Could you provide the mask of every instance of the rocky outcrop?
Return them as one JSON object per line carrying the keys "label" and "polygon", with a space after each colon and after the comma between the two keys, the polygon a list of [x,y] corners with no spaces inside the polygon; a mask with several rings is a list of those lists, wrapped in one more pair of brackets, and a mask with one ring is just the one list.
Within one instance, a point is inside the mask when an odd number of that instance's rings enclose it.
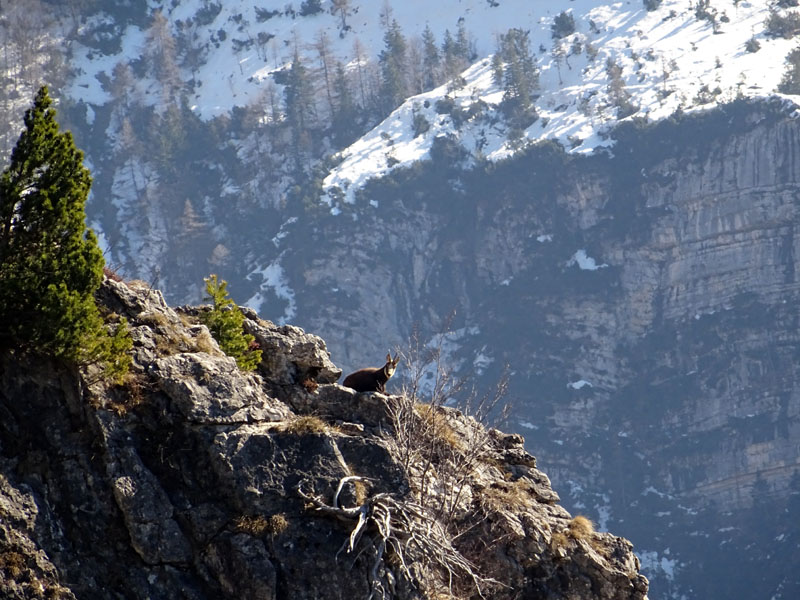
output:
{"label": "rocky outcrop", "polygon": [[263,346],[263,363],[255,373],[240,373],[232,359],[223,355],[197,317],[202,308],[169,309],[159,292],[106,279],[99,294],[107,309],[128,318],[134,338],[133,369],[121,386],[104,383],[91,368],[80,373],[46,359],[12,351],[0,356],[0,589],[4,598],[220,598],[295,599],[476,597],[598,598],[645,599],[648,585],[627,540],[596,531],[561,508],[547,478],[524,449],[522,437],[488,429],[456,410],[415,404],[416,398],[355,393],[334,383],[340,371],[331,363],[324,341],[295,327],[277,327],[248,311],[246,327]]}
{"label": "rocky outcrop", "polygon": [[[530,150],[510,162],[467,170],[438,162],[368,185],[354,210],[356,219],[326,221],[312,247],[325,250],[303,254],[293,279],[303,291],[297,317],[331,340],[331,351],[348,369],[376,361],[388,340],[403,348],[415,329],[426,339],[452,329],[448,360],[489,387],[504,363],[511,368],[512,430],[524,433],[567,505],[610,523],[647,550],[646,572],[653,577],[653,597],[792,597],[800,588],[790,563],[800,537],[786,533],[787,515],[797,515],[800,479],[796,448],[800,434],[800,378],[797,367],[798,277],[800,165],[800,122],[777,100],[732,105],[646,127],[622,126],[611,157],[572,158],[548,145]],[[337,301],[319,305],[334,287]],[[716,568],[737,576],[709,577]],[[741,570],[742,553],[748,558],[749,569]]]}

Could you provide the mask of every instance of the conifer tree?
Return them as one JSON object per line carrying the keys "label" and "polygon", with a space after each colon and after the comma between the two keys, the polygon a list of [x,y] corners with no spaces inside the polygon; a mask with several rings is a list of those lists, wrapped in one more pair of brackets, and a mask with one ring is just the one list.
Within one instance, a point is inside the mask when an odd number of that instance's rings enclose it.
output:
{"label": "conifer tree", "polygon": [[[503,108],[516,125],[526,127],[535,116],[535,109],[533,105],[533,95],[539,84],[539,73],[531,53],[528,32],[515,27],[499,37],[499,45],[498,54],[502,57],[503,65],[503,80],[504,87]],[[499,69],[495,67],[495,77],[499,78]]]}
{"label": "conifer tree", "polygon": [[227,281],[218,279],[217,275],[213,274],[203,280],[206,284],[207,300],[211,300],[213,304],[210,312],[204,314],[202,319],[221,348],[225,353],[235,359],[240,369],[249,371],[255,369],[261,361],[262,352],[255,342],[254,336],[244,333],[243,328],[244,316],[227,293]]}
{"label": "conifer tree", "polygon": [[463,20],[458,23],[457,33],[455,41],[455,50],[457,55],[468,65],[472,58],[472,54],[469,37]]}
{"label": "conifer tree", "polygon": [[353,142],[358,136],[358,108],[352,93],[350,83],[344,65],[339,61],[336,65],[333,83],[334,99],[334,110],[332,122],[334,135],[339,145],[346,146]]}
{"label": "conifer tree", "polygon": [[310,130],[313,124],[315,113],[315,105],[314,88],[308,71],[297,52],[295,52],[294,58],[289,70],[284,92],[286,118],[291,130],[295,167],[301,170],[311,147]]}
{"label": "conifer tree", "polygon": [[102,281],[104,261],[95,236],[85,225],[85,206],[91,183],[89,171],[82,165],[83,155],[75,146],[70,132],[60,133],[47,88],[42,86],[24,117],[25,127],[12,153],[10,164],[0,177],[0,340],[3,344],[51,353],[59,358],[78,362],[103,361],[115,376],[125,373],[128,362],[123,352],[131,346],[125,323],[121,322],[114,337],[107,334],[93,296]]}
{"label": "conifer tree", "polygon": [[423,87],[427,90],[434,89],[440,82],[440,67],[441,59],[434,35],[430,28],[427,24],[422,36],[423,50]]}
{"label": "conifer tree", "polygon": [[789,53],[786,58],[786,66],[784,74],[776,91],[786,94],[800,94],[800,48],[796,48]]}
{"label": "conifer tree", "polygon": [[386,114],[396,107],[407,97],[406,64],[406,54],[407,44],[397,21],[393,20],[391,25],[384,35],[385,49],[380,53],[379,60],[381,71],[381,98],[384,110]]}

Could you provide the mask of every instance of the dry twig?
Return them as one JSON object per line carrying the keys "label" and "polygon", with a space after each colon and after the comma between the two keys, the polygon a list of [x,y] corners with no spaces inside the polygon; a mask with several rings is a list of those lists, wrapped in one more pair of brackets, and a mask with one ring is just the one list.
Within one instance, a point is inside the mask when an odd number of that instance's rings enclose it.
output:
{"label": "dry twig", "polygon": [[401,573],[411,582],[419,585],[418,579],[412,573],[409,567],[410,561],[427,560],[439,568],[447,580],[449,590],[453,594],[453,585],[466,582],[471,584],[481,598],[487,586],[499,584],[496,580],[482,577],[474,564],[464,557],[452,544],[445,528],[426,508],[414,502],[398,499],[386,493],[374,494],[359,507],[338,507],[338,497],[342,488],[348,481],[361,478],[350,476],[341,479],[332,503],[328,504],[322,497],[305,491],[302,482],[296,488],[296,492],[320,514],[355,523],[348,539],[339,551],[355,552],[364,535],[369,532],[375,552],[374,561],[370,569],[371,599],[378,593],[386,598],[386,592],[379,573],[387,547],[399,561]]}

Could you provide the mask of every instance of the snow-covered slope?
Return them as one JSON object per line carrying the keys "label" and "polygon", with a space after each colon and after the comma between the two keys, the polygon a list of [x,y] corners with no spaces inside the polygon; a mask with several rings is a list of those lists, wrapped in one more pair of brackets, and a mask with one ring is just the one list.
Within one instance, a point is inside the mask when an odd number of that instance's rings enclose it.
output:
{"label": "snow-covered slope", "polygon": [[[603,134],[618,120],[618,108],[609,96],[608,61],[618,66],[635,116],[659,119],[681,110],[711,107],[739,96],[761,96],[773,93],[784,70],[784,60],[795,42],[765,35],[765,22],[774,3],[769,0],[710,0],[707,19],[698,14],[697,2],[663,0],[655,10],[647,11],[642,1],[554,0],[535,2],[528,0],[457,0],[385,2],[352,0],[343,19],[330,0],[320,1],[321,12],[301,17],[303,3],[287,4],[237,0],[221,3],[193,0],[170,4],[149,0],[151,10],[161,9],[174,33],[192,41],[200,55],[191,72],[183,65],[182,79],[195,82],[189,99],[192,108],[203,120],[230,113],[233,108],[261,103],[274,73],[287,67],[296,51],[315,69],[319,59],[317,45],[324,35],[332,58],[343,61],[352,71],[374,59],[384,47],[385,24],[395,19],[407,39],[418,37],[427,25],[440,41],[446,29],[453,33],[462,25],[480,58],[463,73],[465,84],[455,91],[446,85],[409,99],[375,128],[341,153],[342,162],[324,180],[325,200],[336,214],[338,201],[353,202],[355,192],[368,179],[427,157],[435,137],[453,135],[470,154],[495,161],[509,155],[526,142],[557,138],[570,152],[587,153],[611,143]],[[535,107],[539,118],[518,137],[509,136],[509,127],[496,111],[504,92],[493,81],[491,59],[499,36],[514,27],[529,31],[530,46],[541,76]],[[124,30],[117,55],[98,56],[96,50],[74,42],[72,49],[77,72],[68,94],[98,106],[110,101],[109,87],[102,84],[117,63],[147,51],[147,40],[142,28],[132,24]],[[551,29],[555,17],[565,11],[574,17],[576,31],[560,40],[562,55],[559,59]],[[145,77],[138,82],[142,99],[155,104],[161,102],[157,83]],[[438,111],[436,101],[448,96],[458,111],[472,109],[466,121]],[[426,132],[415,137],[413,123],[415,116],[431,124]],[[749,39],[761,44],[757,52],[747,52]]]}
{"label": "snow-covered slope", "polygon": [[[198,81],[192,100],[193,109],[204,118],[211,118],[257,101],[270,75],[289,65],[296,50],[311,63],[316,61],[315,43],[323,33],[327,36],[332,56],[355,69],[357,60],[356,43],[360,48],[361,60],[373,59],[384,47],[385,10],[389,6],[389,20],[396,20],[405,36],[419,35],[427,24],[440,40],[445,30],[455,33],[460,21],[473,38],[476,50],[481,56],[488,55],[494,47],[495,35],[515,26],[532,26],[540,19],[548,19],[560,9],[573,5],[567,1],[531,2],[527,0],[504,1],[501,6],[493,8],[484,0],[440,0],[433,4],[424,0],[404,0],[400,2],[382,2],[378,0],[352,0],[345,21],[347,29],[343,29],[341,13],[332,13],[332,0],[320,0],[321,13],[300,16],[301,3],[249,0],[228,0],[216,3],[205,0],[181,0],[176,6],[156,0],[149,0],[150,9],[162,11],[174,33],[182,32],[194,39],[202,50],[202,58],[195,72],[183,74]],[[103,74],[109,75],[117,61],[125,61],[148,50],[142,28],[132,25],[122,32],[119,53],[99,57],[96,50],[78,43],[72,45],[78,72],[69,90],[71,96],[95,104],[104,104],[110,100],[110,93],[102,84]],[[98,26],[97,22],[88,22],[82,27],[89,29]],[[103,15],[98,20],[111,18]]]}
{"label": "snow-covered slope", "polygon": [[[773,94],[784,71],[785,56],[796,44],[791,40],[765,36],[765,25],[772,3],[767,0],[740,1],[716,0],[709,5],[715,20],[699,18],[686,0],[664,0],[655,11],[646,11],[641,1],[601,2],[594,0],[554,1],[535,3],[524,0],[504,0],[498,8],[479,1],[461,3],[470,30],[483,32],[481,51],[491,51],[491,36],[514,26],[530,30],[531,47],[540,71],[540,95],[535,104],[539,118],[525,130],[522,140],[509,140],[508,126],[496,113],[504,92],[493,81],[490,56],[477,61],[463,74],[466,84],[450,93],[446,85],[408,100],[378,126],[341,153],[343,161],[324,181],[328,202],[335,214],[337,200],[353,203],[355,191],[369,179],[427,157],[434,139],[442,135],[455,136],[467,151],[490,160],[505,158],[523,143],[557,138],[569,152],[588,153],[612,143],[604,134],[617,120],[617,108],[609,97],[608,60],[619,66],[634,116],[661,119],[679,110],[702,110],[741,96],[753,97]],[[562,40],[566,57],[559,61],[554,57],[551,27],[555,16],[565,10],[573,15],[577,31]],[[469,120],[460,123],[437,110],[436,101],[448,95],[463,110],[485,103]],[[421,114],[431,125],[426,133],[415,137],[412,119]],[[756,52],[749,52],[746,47],[751,38],[761,46]]]}

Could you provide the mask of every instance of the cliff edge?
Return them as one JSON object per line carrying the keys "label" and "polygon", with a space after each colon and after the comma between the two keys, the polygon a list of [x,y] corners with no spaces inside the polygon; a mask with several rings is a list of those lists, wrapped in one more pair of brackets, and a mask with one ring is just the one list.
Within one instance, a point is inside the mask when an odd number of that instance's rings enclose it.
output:
{"label": "cliff edge", "polygon": [[198,317],[203,307],[169,308],[158,290],[106,279],[97,296],[106,309],[128,318],[134,342],[132,371],[121,386],[102,382],[91,367],[78,372],[47,359],[8,352],[0,356],[0,591],[4,598],[131,598],[178,599],[239,598],[262,599],[448,598],[645,599],[648,585],[628,540],[594,531],[585,519],[570,516],[518,436],[487,428],[455,409],[432,408],[404,396],[358,394],[335,383],[342,372],[331,362],[324,341],[295,327],[275,325],[246,310],[245,327],[263,348],[263,360],[256,373],[243,373],[220,350]]}

